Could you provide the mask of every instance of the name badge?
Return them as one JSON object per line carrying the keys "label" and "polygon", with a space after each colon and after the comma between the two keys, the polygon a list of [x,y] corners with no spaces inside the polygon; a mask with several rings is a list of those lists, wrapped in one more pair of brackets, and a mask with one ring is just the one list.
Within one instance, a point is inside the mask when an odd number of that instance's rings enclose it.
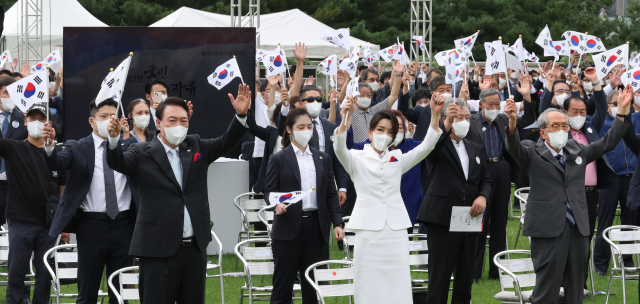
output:
{"label": "name badge", "polygon": [[590,133],[593,133],[593,131],[590,127],[588,129],[587,127],[587,131]]}
{"label": "name badge", "polygon": [[19,126],[19,122],[16,120],[15,119],[12,123],[12,127],[14,128],[18,128]]}
{"label": "name badge", "polygon": [[577,165],[581,165],[582,163],[582,158],[579,156],[578,156],[575,161],[575,162]]}
{"label": "name badge", "polygon": [[480,159],[477,155],[476,158],[475,157],[477,164],[480,164]]}

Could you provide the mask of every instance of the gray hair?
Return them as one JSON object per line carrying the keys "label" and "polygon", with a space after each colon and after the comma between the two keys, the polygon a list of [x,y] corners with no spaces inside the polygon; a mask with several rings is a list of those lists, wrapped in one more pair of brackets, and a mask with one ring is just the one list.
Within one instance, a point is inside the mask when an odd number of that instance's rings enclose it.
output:
{"label": "gray hair", "polygon": [[358,87],[358,89],[364,88],[368,88],[373,95],[373,91],[371,87],[368,83],[364,82],[359,82]]}
{"label": "gray hair", "polygon": [[565,118],[566,122],[569,122],[567,114],[558,109],[554,108],[548,108],[542,113],[540,115],[537,121],[539,129],[544,129],[547,127],[548,123],[548,114],[552,112],[556,112],[562,114]]}
{"label": "gray hair", "polygon": [[618,94],[618,92],[617,88],[615,89],[614,89],[610,92],[609,93],[606,97],[606,100],[608,104],[611,103],[611,98],[612,100],[613,96]]}
{"label": "gray hair", "polygon": [[446,110],[450,104],[460,105],[462,107],[467,107],[465,108],[469,109],[467,102],[465,100],[458,98],[448,97],[446,100],[444,105],[441,111],[441,117],[446,117]]}
{"label": "gray hair", "polygon": [[487,97],[495,95],[499,95],[499,91],[495,89],[491,88],[490,88],[483,90],[479,95],[479,97],[480,101],[484,103]]}
{"label": "gray hair", "polygon": [[438,69],[433,67],[429,69],[427,73],[426,81],[430,81],[431,79],[432,72],[436,72],[440,74],[441,76],[442,74],[442,72]]}

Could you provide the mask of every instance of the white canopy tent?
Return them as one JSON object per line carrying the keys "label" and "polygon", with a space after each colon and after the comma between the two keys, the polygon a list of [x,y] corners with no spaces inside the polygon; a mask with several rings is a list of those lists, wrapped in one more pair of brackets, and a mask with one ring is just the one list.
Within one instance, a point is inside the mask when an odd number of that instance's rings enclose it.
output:
{"label": "white canopy tent", "polygon": [[[42,10],[43,14],[42,19],[43,22],[42,27],[43,31],[42,36],[42,59],[52,51],[59,48],[62,52],[63,36],[63,27],[77,26],[88,27],[106,27],[107,25],[99,20],[90,13],[76,0],[44,0]],[[6,45],[14,58],[18,56],[18,47],[23,48],[18,43],[21,33],[21,29],[23,24],[22,20],[23,0],[18,0],[5,14],[3,35],[5,39]]]}
{"label": "white canopy tent", "polygon": [[[308,48],[307,53],[307,58],[325,58],[337,52],[341,56],[346,50],[335,46],[330,43],[320,40],[320,32],[335,30],[297,9],[292,10],[269,14],[261,14],[260,23],[261,32],[259,49],[272,50],[276,48],[279,42],[284,47],[288,57],[293,55],[292,50],[297,42],[304,42]],[[229,27],[231,22],[230,16],[202,11],[185,7],[182,7],[173,13],[151,25],[151,27]],[[352,37],[348,40],[351,48],[359,45],[366,46],[368,42]],[[380,50],[379,45],[371,45],[373,53]]]}

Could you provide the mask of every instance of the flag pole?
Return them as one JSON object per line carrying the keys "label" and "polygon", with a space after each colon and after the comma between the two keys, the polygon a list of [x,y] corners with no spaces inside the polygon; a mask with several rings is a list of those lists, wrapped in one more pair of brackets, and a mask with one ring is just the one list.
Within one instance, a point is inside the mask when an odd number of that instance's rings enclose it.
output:
{"label": "flag pole", "polygon": [[[347,124],[348,117],[349,113],[349,111],[348,109],[345,113],[346,118],[342,118],[344,119],[344,126],[348,125]],[[352,81],[352,82],[355,80],[359,80],[359,76],[356,76]],[[354,89],[353,86],[353,82],[352,84],[352,90]],[[355,81],[356,85],[358,82],[359,81]],[[346,92],[350,94],[352,93],[348,92]]]}
{"label": "flag pole", "polygon": [[[511,98],[510,86],[508,76],[510,75],[506,75],[508,77],[506,77],[507,79],[507,83],[506,83],[508,91],[508,95],[510,96],[504,100]],[[506,58],[506,53],[505,55],[505,68],[506,66],[507,61]],[[502,41],[502,37],[500,36],[499,35],[499,40]],[[499,43],[502,44],[502,42]],[[502,45],[499,46],[502,47]],[[506,72],[504,73],[506,74]]]}
{"label": "flag pole", "polygon": [[[49,120],[49,98],[47,98],[47,100],[46,105],[47,103],[46,110],[47,108],[46,115],[46,123],[48,126]],[[46,68],[47,73],[47,77],[49,77],[49,65],[47,65]],[[49,138],[47,138],[47,140],[46,144],[49,145]],[[49,97],[48,95],[47,97]],[[48,94],[48,91],[47,92]]]}
{"label": "flag pole", "polygon": [[[626,63],[625,64],[625,68],[627,71],[630,70],[629,59],[627,55],[625,58]],[[627,50],[629,47],[629,41],[626,42],[626,43],[628,47]]]}
{"label": "flag pole", "polygon": [[[240,76],[243,86],[245,85],[245,84],[242,77],[242,75],[240,72]],[[236,66],[238,66],[236,57],[237,56],[233,55],[234,61],[236,61]]]}

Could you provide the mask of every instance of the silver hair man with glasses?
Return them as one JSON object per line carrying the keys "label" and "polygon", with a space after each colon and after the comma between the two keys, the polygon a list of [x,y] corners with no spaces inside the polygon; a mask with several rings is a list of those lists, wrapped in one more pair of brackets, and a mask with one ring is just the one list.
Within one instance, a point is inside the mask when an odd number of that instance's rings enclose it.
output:
{"label": "silver hair man with glasses", "polygon": [[582,303],[584,296],[583,288],[589,247],[588,236],[594,232],[589,230],[589,224],[586,193],[584,187],[587,165],[615,148],[630,125],[625,121],[634,95],[629,85],[621,95],[618,116],[608,133],[600,140],[586,146],[575,139],[568,139],[570,128],[569,116],[557,109],[549,109],[540,114],[538,121],[541,138],[537,143],[529,140],[520,141],[517,129],[517,108],[513,100],[508,100],[505,111],[509,116],[508,133],[505,143],[507,150],[513,159],[528,172],[530,183],[530,192],[527,202],[527,215],[524,220],[523,235],[531,237],[531,256],[536,277],[536,286],[531,297],[532,303],[557,303],[561,285],[564,289],[565,303]]}

